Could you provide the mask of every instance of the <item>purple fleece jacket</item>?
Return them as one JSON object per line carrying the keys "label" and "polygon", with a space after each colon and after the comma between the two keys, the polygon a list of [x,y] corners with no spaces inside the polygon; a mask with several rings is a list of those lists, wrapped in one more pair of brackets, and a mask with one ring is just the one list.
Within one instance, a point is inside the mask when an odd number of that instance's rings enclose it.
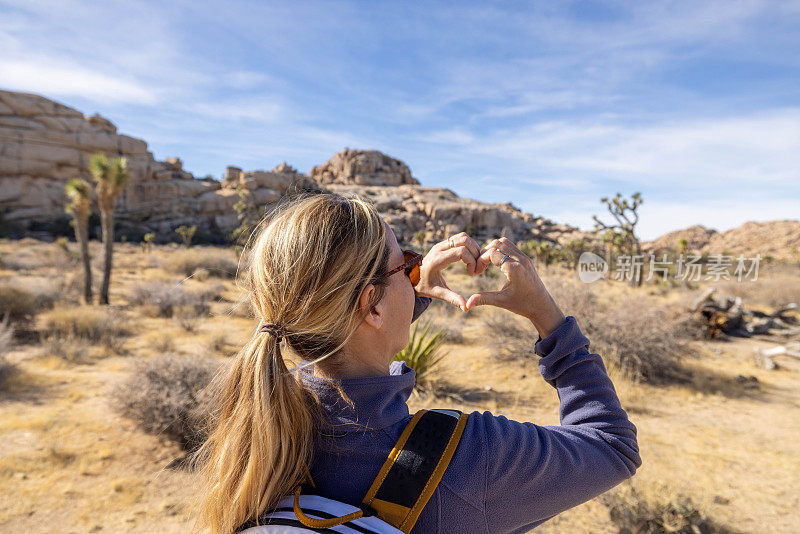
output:
{"label": "purple fleece jacket", "polygon": [[[534,348],[542,377],[555,388],[560,401],[560,426],[540,426],[530,422],[518,422],[486,412],[472,412],[453,458],[439,485],[423,510],[412,533],[511,533],[526,532],[563,511],[589,500],[631,477],[642,462],[639,454],[636,428],[623,410],[600,355],[588,352],[589,341],[580,330],[574,316],[567,316],[566,321],[547,337],[536,342]],[[410,417],[406,402],[415,384],[415,372],[403,362],[394,362],[388,376],[340,380],[340,384],[354,404],[354,408],[347,406],[332,387],[322,379],[307,375],[303,378],[319,395],[327,419],[337,427],[324,433],[318,438],[311,470],[317,488],[323,495],[356,505],[361,501]]]}

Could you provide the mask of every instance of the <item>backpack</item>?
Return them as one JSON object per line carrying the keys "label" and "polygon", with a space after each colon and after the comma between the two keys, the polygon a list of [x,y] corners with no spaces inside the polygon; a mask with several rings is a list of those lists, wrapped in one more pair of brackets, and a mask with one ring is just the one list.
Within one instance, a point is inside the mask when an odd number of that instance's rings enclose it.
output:
{"label": "backpack", "polygon": [[415,413],[404,429],[359,507],[327,498],[316,493],[313,484],[302,484],[295,489],[294,495],[284,496],[272,510],[249,522],[240,527],[241,534],[288,534],[311,533],[408,534],[439,483],[456,449],[469,416],[457,410],[424,409]]}

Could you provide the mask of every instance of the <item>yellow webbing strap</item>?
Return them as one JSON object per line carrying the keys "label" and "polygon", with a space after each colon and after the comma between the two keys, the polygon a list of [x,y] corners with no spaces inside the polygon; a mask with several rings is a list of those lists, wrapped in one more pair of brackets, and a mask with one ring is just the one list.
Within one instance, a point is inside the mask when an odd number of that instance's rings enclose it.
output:
{"label": "yellow webbing strap", "polygon": [[412,417],[382,467],[362,502],[373,508],[379,517],[407,534],[411,531],[420,514],[435,490],[452,458],[467,422],[468,415],[454,410],[420,410]]}
{"label": "yellow webbing strap", "polygon": [[299,502],[299,498],[301,494],[301,486],[297,486],[294,495],[293,511],[298,520],[304,525],[311,528],[324,529],[337,526],[352,520],[358,519],[363,516],[363,510],[358,510],[344,516],[327,519],[318,519],[307,516],[300,507]]}

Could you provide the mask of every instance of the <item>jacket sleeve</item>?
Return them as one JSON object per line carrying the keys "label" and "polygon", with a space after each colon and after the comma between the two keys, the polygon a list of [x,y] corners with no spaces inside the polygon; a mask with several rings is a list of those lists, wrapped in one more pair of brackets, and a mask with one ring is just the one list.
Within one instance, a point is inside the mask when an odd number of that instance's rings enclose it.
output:
{"label": "jacket sleeve", "polygon": [[534,351],[540,356],[539,369],[544,379],[555,388],[560,401],[560,426],[540,426],[530,422],[518,422],[486,412],[474,412],[469,418],[477,418],[472,429],[483,437],[487,453],[486,460],[484,506],[488,532],[525,532],[559,513],[589,500],[631,477],[642,464],[638,448],[636,428],[623,409],[600,355],[588,352],[589,341],[580,330],[574,316],[568,316],[565,322],[545,338],[535,342]]}

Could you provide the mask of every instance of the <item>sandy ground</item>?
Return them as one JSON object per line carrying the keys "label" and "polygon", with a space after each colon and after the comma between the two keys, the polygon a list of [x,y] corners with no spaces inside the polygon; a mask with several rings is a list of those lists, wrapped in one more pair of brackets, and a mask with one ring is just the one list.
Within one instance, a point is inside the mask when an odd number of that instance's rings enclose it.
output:
{"label": "sandy ground", "polygon": [[[107,395],[126,374],[135,359],[153,357],[167,336],[170,352],[207,355],[222,334],[230,354],[242,344],[254,322],[229,311],[230,303],[214,303],[211,317],[202,320],[190,333],[170,319],[153,319],[124,304],[130,285],[152,279],[181,280],[158,267],[159,257],[174,253],[174,249],[160,249],[147,256],[135,245],[121,245],[117,256],[111,303],[119,306],[131,333],[116,350],[90,349],[80,361],[68,361],[48,353],[37,343],[19,342],[7,357],[18,369],[0,394],[0,532],[187,532],[190,526],[185,500],[193,492],[190,475],[164,467],[181,453],[177,447],[146,434],[112,410]],[[765,340],[739,339],[727,342],[694,341],[691,346],[697,357],[684,364],[692,373],[691,383],[655,387],[612,376],[623,405],[638,428],[643,466],[629,484],[656,501],[686,496],[713,521],[740,532],[799,532],[800,524],[800,360],[781,359],[779,370],[765,371],[754,366],[753,348],[774,346]],[[543,425],[558,424],[558,399],[554,390],[541,379],[534,357],[502,362],[496,358],[480,312],[463,321],[463,342],[447,344],[448,356],[434,376],[437,396],[413,396],[410,407],[452,407],[468,411],[484,410]],[[539,532],[617,532],[604,505],[596,499],[563,513],[540,527]],[[43,265],[0,269],[0,281],[66,277],[53,245],[28,242],[0,242],[0,255],[45,253],[54,259]],[[454,269],[450,286],[467,288],[471,281]],[[211,278],[203,282],[192,280],[186,283],[223,285],[233,293],[232,281]],[[596,288],[613,300],[621,290],[610,285]],[[665,290],[657,295],[665,302],[679,301],[675,293]],[[739,383],[737,375],[757,377],[756,385]],[[800,283],[797,272],[780,273],[790,283]],[[543,273],[544,282],[561,273]],[[61,287],[68,300],[70,288]]]}

